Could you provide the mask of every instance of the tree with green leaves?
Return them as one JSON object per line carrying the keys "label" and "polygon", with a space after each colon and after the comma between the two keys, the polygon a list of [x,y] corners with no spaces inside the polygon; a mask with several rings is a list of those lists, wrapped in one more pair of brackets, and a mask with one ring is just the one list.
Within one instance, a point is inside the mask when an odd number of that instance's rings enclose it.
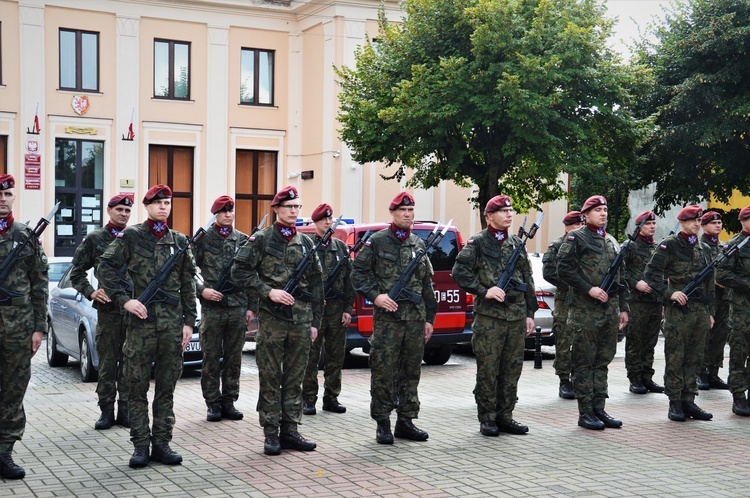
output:
{"label": "tree with green leaves", "polygon": [[727,202],[734,191],[750,195],[750,26],[750,3],[746,0],[690,0],[673,4],[662,23],[654,29],[655,39],[643,41],[639,46],[638,60],[652,70],[653,78],[650,91],[637,112],[654,123],[653,134],[645,145],[642,177],[648,182],[657,182],[656,197],[659,208],[665,209],[673,205],[705,200]]}
{"label": "tree with green leaves", "polygon": [[383,178],[400,180],[410,171],[409,185],[428,189],[443,180],[479,188],[471,200],[480,207],[499,192],[510,195],[520,210],[566,196],[567,187],[558,180],[561,172],[624,170],[634,165],[634,146],[639,141],[637,125],[629,114],[631,95],[627,89],[637,87],[637,75],[607,46],[612,22],[604,17],[604,3],[596,0],[407,0],[402,24],[388,24],[382,11],[376,43],[367,43],[357,51],[355,68],[337,68],[341,86],[341,137],[351,148],[356,162],[382,162],[395,169]]}

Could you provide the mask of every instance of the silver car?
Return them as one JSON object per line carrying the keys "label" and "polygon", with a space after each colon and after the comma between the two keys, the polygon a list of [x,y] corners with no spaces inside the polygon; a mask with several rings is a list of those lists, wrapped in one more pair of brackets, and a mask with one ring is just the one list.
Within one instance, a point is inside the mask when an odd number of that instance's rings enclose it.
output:
{"label": "silver car", "polygon": [[[538,253],[527,253],[531,265],[535,287],[536,296],[539,307],[534,317],[535,325],[541,327],[542,337],[542,344],[547,345],[554,345],[554,337],[552,330],[554,304],[556,287],[545,280],[543,276],[542,255]],[[528,350],[534,348],[534,336],[526,338],[526,346]]]}

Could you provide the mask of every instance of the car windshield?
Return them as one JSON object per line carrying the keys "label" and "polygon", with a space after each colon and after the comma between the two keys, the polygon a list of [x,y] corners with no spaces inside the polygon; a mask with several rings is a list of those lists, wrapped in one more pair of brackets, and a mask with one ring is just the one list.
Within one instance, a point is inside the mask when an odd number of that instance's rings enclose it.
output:
{"label": "car windshield", "polygon": [[[445,235],[437,246],[428,250],[428,256],[432,264],[434,271],[448,271],[452,270],[458,251],[458,246],[455,232],[451,231],[447,231]],[[426,240],[432,230],[426,229],[417,229],[412,232]]]}
{"label": "car windshield", "polygon": [[70,266],[72,262],[52,262],[48,264],[48,269],[49,281],[54,282],[59,282],[65,272]]}

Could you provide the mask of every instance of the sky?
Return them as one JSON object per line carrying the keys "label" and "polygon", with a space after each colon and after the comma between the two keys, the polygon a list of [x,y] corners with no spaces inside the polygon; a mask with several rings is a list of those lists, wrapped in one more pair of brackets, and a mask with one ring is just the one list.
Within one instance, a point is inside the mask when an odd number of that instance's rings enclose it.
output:
{"label": "sky", "polygon": [[669,0],[607,0],[607,15],[612,18],[617,17],[619,19],[614,28],[613,40],[613,45],[623,53],[627,59],[629,55],[626,45],[639,37],[639,30],[644,31],[647,25],[651,22],[653,17],[663,18],[663,7],[669,6]]}

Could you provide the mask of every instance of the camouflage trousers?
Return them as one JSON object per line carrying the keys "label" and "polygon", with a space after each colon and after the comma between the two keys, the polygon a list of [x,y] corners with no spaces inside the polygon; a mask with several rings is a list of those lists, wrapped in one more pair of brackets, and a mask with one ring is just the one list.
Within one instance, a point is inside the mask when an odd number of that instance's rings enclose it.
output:
{"label": "camouflage trousers", "polygon": [[203,353],[203,362],[201,372],[201,384],[203,396],[207,405],[234,402],[239,398],[242,355],[247,327],[245,306],[222,307],[218,306],[203,306],[201,322],[199,327],[201,348]]}
{"label": "camouflage trousers", "polygon": [[124,372],[123,353],[123,347],[126,337],[126,323],[128,319],[126,315],[119,313],[109,313],[99,310],[96,331],[96,347],[99,359],[98,380],[96,390],[98,397],[98,406],[103,407],[112,406],[118,396],[120,405],[126,407],[128,402],[128,394],[129,390]]}
{"label": "camouflage trousers", "polygon": [[[176,384],[182,372],[183,357],[182,346],[182,318],[170,320],[159,318],[152,322],[130,317],[124,348],[126,378],[129,385],[129,413],[131,425],[131,440],[135,446],[147,445],[150,440],[155,443],[171,441],[175,418],[173,410],[173,397]],[[152,368],[154,362],[154,396],[152,405],[153,417],[153,429],[149,428],[148,394]]]}
{"label": "camouflage trousers", "polygon": [[673,305],[665,306],[664,345],[666,365],[664,378],[665,392],[670,401],[694,401],[695,396],[698,392],[696,378],[699,374],[705,347],[706,337],[710,326],[708,310],[705,305],[695,301],[689,301],[686,314]]}
{"label": "camouflage trousers", "polygon": [[573,335],[571,354],[573,366],[573,377],[572,382],[580,413],[590,412],[596,409],[603,409],[608,395],[608,367],[616,353],[619,318],[618,310],[616,306],[591,303],[592,306],[571,307],[569,311],[568,325]]}
{"label": "camouflage trousers", "polygon": [[261,308],[258,318],[258,331],[256,337],[256,360],[259,372],[259,394],[257,406],[260,424],[267,431],[277,431],[280,426],[283,433],[296,429],[302,417],[302,382],[311,344],[309,323],[299,324],[279,319]]}
{"label": "camouflage trousers", "polygon": [[745,398],[747,389],[750,389],[750,355],[750,326],[747,316],[740,316],[732,319],[729,335],[729,343],[730,347],[729,358],[729,375],[728,380],[729,388],[734,397],[738,397]]}
{"label": "camouflage trousers", "polygon": [[474,393],[478,411],[478,420],[482,422],[500,419],[511,419],[517,397],[517,386],[523,367],[525,336],[525,319],[509,321],[485,315],[477,314],[472,325],[472,348],[476,358],[477,372]]}
{"label": "camouflage trousers", "polygon": [[625,357],[625,364],[627,371],[627,377],[633,382],[640,382],[652,379],[655,372],[653,368],[654,354],[659,335],[662,316],[662,303],[649,303],[632,301],[630,305],[629,319],[626,332]]}
{"label": "camouflage trousers", "polygon": [[418,417],[420,406],[418,395],[418,387],[421,375],[421,366],[424,350],[424,321],[397,321],[375,320],[373,333],[370,340],[369,364],[371,371],[371,400],[370,409],[372,418],[377,421],[388,420],[394,407],[394,382],[397,386],[399,403],[397,410],[399,418],[413,419]]}
{"label": "camouflage trousers", "polygon": [[321,350],[324,352],[324,402],[336,402],[341,390],[342,370],[346,352],[346,329],[341,322],[341,313],[332,313],[324,316],[316,339],[311,346],[303,383],[303,397],[305,401],[316,402],[319,389],[318,380],[318,366]]}
{"label": "camouflage trousers", "polygon": [[567,325],[568,306],[563,299],[555,299],[555,308],[553,311],[553,319],[552,332],[555,338],[555,358],[553,363],[553,367],[556,375],[562,379],[569,379],[572,372],[571,349],[572,334]]}
{"label": "camouflage trousers", "polygon": [[14,443],[22,438],[26,423],[23,401],[31,376],[32,334],[34,326],[33,310],[29,304],[24,306],[8,306],[0,307],[0,453],[11,452]]}
{"label": "camouflage trousers", "polygon": [[708,334],[702,365],[702,371],[706,371],[710,374],[717,375],[720,368],[723,368],[724,351],[730,334],[729,315],[729,301],[726,299],[717,299],[716,306],[716,313],[714,325],[710,330]]}

